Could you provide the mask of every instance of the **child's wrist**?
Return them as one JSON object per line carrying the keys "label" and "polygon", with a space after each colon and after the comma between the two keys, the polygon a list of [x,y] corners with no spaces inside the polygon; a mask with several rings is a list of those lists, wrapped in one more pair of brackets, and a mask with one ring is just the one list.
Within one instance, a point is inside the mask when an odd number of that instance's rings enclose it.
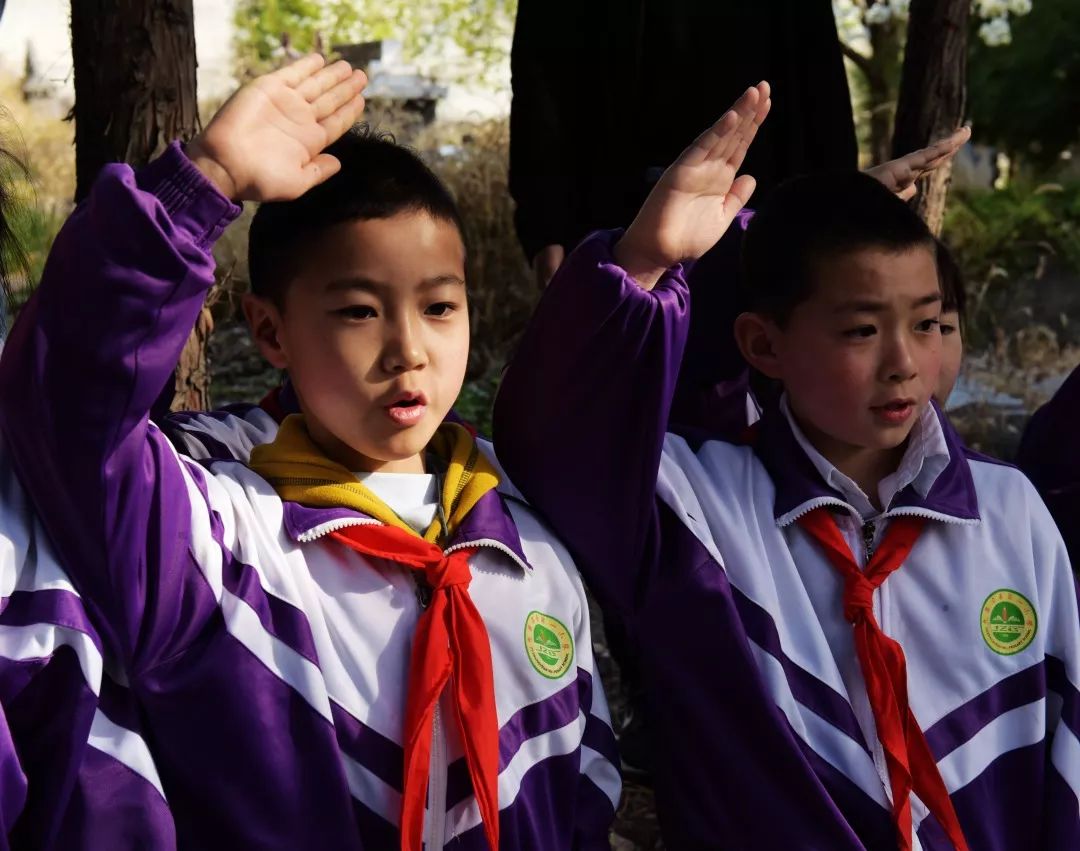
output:
{"label": "child's wrist", "polygon": [[637,245],[632,235],[628,232],[613,246],[612,253],[617,264],[643,289],[650,290],[656,285],[672,265],[659,260],[651,256]]}
{"label": "child's wrist", "polygon": [[236,203],[238,190],[234,181],[226,169],[205,151],[198,136],[185,147],[185,154],[192,163],[218,190],[223,195]]}

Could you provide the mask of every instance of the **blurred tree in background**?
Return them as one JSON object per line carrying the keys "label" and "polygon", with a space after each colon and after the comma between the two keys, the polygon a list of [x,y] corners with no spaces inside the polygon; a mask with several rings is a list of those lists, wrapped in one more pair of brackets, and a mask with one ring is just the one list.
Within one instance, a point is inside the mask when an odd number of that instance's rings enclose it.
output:
{"label": "blurred tree in background", "polygon": [[236,35],[234,43],[238,68],[245,72],[259,72],[283,57],[283,35],[288,49],[300,54],[316,49],[329,50],[333,45],[390,39],[402,41],[408,59],[424,64],[424,58],[440,54],[438,72],[442,81],[467,80],[492,83],[508,62],[517,0],[317,0],[238,0],[235,15]]}

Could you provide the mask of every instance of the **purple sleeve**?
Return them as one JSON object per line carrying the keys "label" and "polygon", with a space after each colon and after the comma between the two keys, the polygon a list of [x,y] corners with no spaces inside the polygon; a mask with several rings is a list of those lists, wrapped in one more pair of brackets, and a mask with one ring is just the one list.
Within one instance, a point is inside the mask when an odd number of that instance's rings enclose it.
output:
{"label": "purple sleeve", "polygon": [[[173,144],[163,156],[137,174],[125,165],[107,165],[84,203],[71,216],[54,243],[38,290],[23,309],[0,362],[0,423],[21,480],[108,645],[132,672],[168,648],[161,643],[196,625],[191,596],[197,587],[190,569],[191,505],[182,467],[161,435],[148,424],[148,413],[174,367],[213,279],[212,243],[240,209],[223,197]],[[155,631],[146,629],[145,618],[152,618]]]}
{"label": "purple sleeve", "polygon": [[1080,367],[1077,367],[1049,402],[1033,415],[1024,431],[1016,458],[1017,464],[1030,479],[1046,503],[1065,541],[1073,565],[1080,564],[1080,463],[1080,444],[1076,439],[1077,425],[1080,421]]}
{"label": "purple sleeve", "polygon": [[547,288],[500,387],[493,414],[497,456],[518,489],[546,518],[571,550],[579,568],[602,604],[628,613],[639,605],[656,565],[657,529],[655,486],[673,392],[686,337],[688,317],[688,292],[681,267],[675,267],[649,292],[639,287],[614,261],[610,252],[618,233],[598,233],[573,252]]}
{"label": "purple sleeve", "polygon": [[0,709],[0,851],[10,848],[9,837],[15,823],[22,811],[26,801],[27,791],[27,782],[18,757],[2,706]]}

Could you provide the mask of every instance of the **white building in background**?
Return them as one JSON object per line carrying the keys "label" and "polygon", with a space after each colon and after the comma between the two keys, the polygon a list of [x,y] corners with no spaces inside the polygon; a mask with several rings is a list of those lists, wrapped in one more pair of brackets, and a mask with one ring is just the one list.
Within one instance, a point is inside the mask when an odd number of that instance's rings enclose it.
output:
{"label": "white building in background", "polygon": [[[69,16],[70,0],[7,0],[0,20],[0,71],[20,77],[24,70],[28,45],[32,45],[36,72],[55,85],[58,97],[69,101],[73,98],[72,63],[70,47]],[[200,99],[220,99],[236,87],[232,71],[233,0],[193,0],[198,68],[197,82]],[[452,85],[439,105],[439,118],[451,119],[484,118],[505,114],[510,110],[509,71],[507,67],[503,90],[493,92]]]}

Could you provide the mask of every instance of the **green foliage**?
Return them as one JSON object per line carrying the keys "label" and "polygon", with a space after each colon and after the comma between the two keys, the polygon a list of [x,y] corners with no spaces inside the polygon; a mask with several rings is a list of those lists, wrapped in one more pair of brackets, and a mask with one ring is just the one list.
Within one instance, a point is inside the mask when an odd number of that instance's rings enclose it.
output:
{"label": "green foliage", "polygon": [[32,199],[21,200],[11,211],[10,224],[14,242],[18,247],[20,258],[3,257],[3,261],[6,265],[14,259],[17,264],[14,268],[19,277],[12,281],[13,297],[12,311],[16,310],[26,299],[40,280],[49,250],[66,217],[66,212],[53,205],[41,206]]}
{"label": "green foliage", "polygon": [[1003,332],[1010,334],[1036,323],[1052,329],[1060,337],[1071,342],[1080,337],[1080,326],[1072,328],[1068,316],[1080,316],[1080,182],[1065,185],[1049,184],[1037,187],[1015,184],[1003,190],[951,194],[943,235],[955,251],[967,281],[969,297],[968,338],[976,348]]}
{"label": "green foliage", "polygon": [[1021,154],[1028,161],[1045,167],[1052,164],[1063,149],[1080,139],[1080,3],[1075,0],[1038,0],[1030,14],[1013,22],[1011,45],[1003,50],[995,49],[973,39],[969,67],[969,105],[978,141],[1001,146],[1012,155]]}
{"label": "green foliage", "polygon": [[293,49],[303,54],[314,49],[318,38],[322,37],[324,47],[361,40],[366,37],[357,8],[357,4],[344,0],[241,0],[237,3],[234,15],[235,30],[234,47],[238,64],[243,71],[258,73],[282,60],[282,37],[287,35]]}
{"label": "green foliage", "polygon": [[451,67],[439,67],[437,71],[442,79],[464,78],[489,80],[508,60],[517,0],[352,0],[240,0],[235,12],[236,35],[234,44],[238,66],[245,71],[259,71],[277,62],[281,53],[281,35],[287,33],[295,50],[305,52],[314,49],[319,35],[326,50],[337,44],[388,39],[401,40],[409,59],[418,59],[451,45],[457,48],[461,58]]}
{"label": "green foliage", "polygon": [[476,379],[466,380],[454,406],[455,412],[467,422],[474,426],[482,436],[490,438],[492,434],[492,416],[494,400],[502,372],[496,371]]}

